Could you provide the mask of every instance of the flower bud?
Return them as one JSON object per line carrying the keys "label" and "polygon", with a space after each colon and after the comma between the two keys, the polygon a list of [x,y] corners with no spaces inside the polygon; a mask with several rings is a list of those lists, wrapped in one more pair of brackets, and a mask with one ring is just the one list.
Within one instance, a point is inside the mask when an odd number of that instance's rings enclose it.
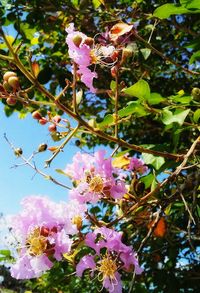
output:
{"label": "flower bud", "polygon": [[82,217],[78,215],[76,216],[74,216],[72,220],[72,223],[76,225],[78,230],[81,230],[82,226]]}
{"label": "flower bud", "polygon": [[90,37],[87,37],[84,42],[84,44],[89,45],[87,46],[92,47],[94,43],[94,39]]}
{"label": "flower bud", "polygon": [[10,106],[14,106],[17,102],[17,100],[16,99],[12,97],[8,97],[6,100],[6,103]]}
{"label": "flower bud", "polygon": [[7,80],[11,77],[16,77],[17,76],[15,72],[10,71],[6,72],[3,76],[3,80],[5,81],[9,81]]}
{"label": "flower bud", "polygon": [[195,100],[200,100],[200,88],[195,87],[194,89],[193,87],[191,94]]}
{"label": "flower bud", "polygon": [[115,66],[114,65],[111,69],[111,76],[114,78],[116,78],[117,74],[117,67]]}
{"label": "flower bud", "polygon": [[42,125],[45,125],[48,121],[45,117],[41,117],[43,118],[39,119],[39,123]]}
{"label": "flower bud", "polygon": [[61,121],[61,117],[58,115],[57,115],[53,117],[53,121],[56,123],[59,123]]}
{"label": "flower bud", "polygon": [[79,35],[75,35],[72,40],[73,40],[73,43],[78,47],[79,47],[82,41],[82,37]]}
{"label": "flower bud", "polygon": [[43,143],[39,145],[38,148],[38,152],[42,152],[46,151],[47,147],[47,144]]}
{"label": "flower bud", "polygon": [[50,124],[48,128],[49,131],[52,132],[56,132],[57,129],[55,124]]}
{"label": "flower bud", "polygon": [[8,84],[15,90],[19,89],[20,85],[19,84],[19,80],[17,76],[12,76],[8,78]]}
{"label": "flower bud", "polygon": [[38,120],[40,120],[42,117],[39,111],[37,110],[32,113],[32,118]]}

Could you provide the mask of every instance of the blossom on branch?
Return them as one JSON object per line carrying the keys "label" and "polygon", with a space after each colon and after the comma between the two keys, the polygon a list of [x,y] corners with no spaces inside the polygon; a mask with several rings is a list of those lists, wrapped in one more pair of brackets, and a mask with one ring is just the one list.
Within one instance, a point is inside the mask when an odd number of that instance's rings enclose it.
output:
{"label": "blossom on branch", "polygon": [[127,272],[130,272],[134,270],[136,274],[141,274],[143,270],[139,265],[137,257],[135,253],[130,246],[125,245],[122,241],[122,234],[106,227],[102,227],[94,230],[94,232],[91,232],[86,235],[85,242],[86,245],[94,250],[96,254],[85,255],[79,262],[76,267],[76,272],[77,276],[82,277],[84,271],[89,269],[91,273],[91,277],[97,274],[99,280],[103,282],[103,287],[107,289],[110,292],[121,293],[122,291],[121,276],[119,271],[123,270]]}
{"label": "blossom on branch", "polygon": [[117,199],[121,199],[126,192],[125,184],[123,180],[119,179],[119,170],[113,167],[111,158],[105,158],[105,151],[99,150],[93,156],[88,154],[84,154],[78,153],[73,157],[73,163],[67,166],[66,170],[65,170],[69,177],[71,177],[74,182],[76,187],[70,191],[70,197],[79,201],[81,204],[89,202],[92,203],[96,203],[99,199],[103,197]]}
{"label": "blossom on branch", "polygon": [[79,67],[77,73],[81,75],[81,80],[89,89],[94,94],[96,90],[93,86],[93,79],[97,77],[97,73],[93,72],[88,68],[91,64],[91,58],[90,54],[92,49],[90,43],[88,44],[87,40],[89,39],[86,35],[81,32],[77,31],[75,31],[73,22],[72,22],[66,30],[68,34],[66,38],[66,42],[68,46],[69,50],[68,51],[70,57],[78,66]]}
{"label": "blossom on branch", "polygon": [[60,261],[64,253],[70,252],[72,241],[69,236],[78,232],[76,225],[72,225],[73,217],[83,214],[85,207],[78,204],[78,202],[74,201],[68,204],[64,203],[54,203],[45,197],[31,196],[23,199],[22,203],[23,211],[18,215],[13,217],[12,222],[12,232],[16,237],[18,241],[17,246],[17,251],[18,253],[16,262],[11,267],[11,275],[17,279],[28,279],[41,276],[45,271],[50,269],[53,265],[54,260]]}

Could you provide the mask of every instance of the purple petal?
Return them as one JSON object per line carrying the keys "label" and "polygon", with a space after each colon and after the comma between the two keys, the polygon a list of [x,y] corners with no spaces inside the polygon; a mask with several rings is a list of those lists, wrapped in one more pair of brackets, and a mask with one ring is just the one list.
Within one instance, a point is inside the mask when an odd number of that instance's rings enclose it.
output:
{"label": "purple petal", "polygon": [[94,260],[94,256],[91,255],[87,255],[83,257],[79,262],[76,267],[76,275],[80,277],[81,277],[84,271],[84,270],[89,269],[93,269],[91,270],[95,269],[96,265]]}

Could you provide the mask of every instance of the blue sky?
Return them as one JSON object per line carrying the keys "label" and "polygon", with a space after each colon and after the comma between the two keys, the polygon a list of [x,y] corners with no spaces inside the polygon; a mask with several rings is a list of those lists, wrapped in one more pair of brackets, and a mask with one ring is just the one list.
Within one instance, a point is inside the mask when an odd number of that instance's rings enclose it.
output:
{"label": "blue sky", "polygon": [[[3,111],[3,107],[1,104],[0,109],[0,193],[0,212],[6,214],[10,214],[18,212],[20,207],[20,200],[24,197],[30,195],[47,195],[52,199],[57,201],[62,200],[67,200],[68,191],[65,189],[45,179],[38,174],[34,176],[35,172],[29,166],[20,166],[16,168],[13,168],[14,165],[22,163],[22,161],[14,155],[10,147],[4,138],[4,132],[15,147],[20,147],[23,149],[23,153],[27,158],[37,149],[39,144],[43,142],[51,146],[55,145],[48,133],[48,125],[42,126],[29,115],[24,119],[18,119],[18,114],[14,113],[11,117],[7,118]],[[70,183],[66,177],[58,174],[53,170],[58,169],[64,169],[67,164],[71,162],[73,154],[78,150],[74,144],[74,139],[66,147],[63,152],[58,155],[53,162],[50,168],[44,169],[44,161],[51,156],[51,152],[47,151],[38,155],[35,160],[37,165],[44,172],[52,175],[64,183],[70,185]]]}

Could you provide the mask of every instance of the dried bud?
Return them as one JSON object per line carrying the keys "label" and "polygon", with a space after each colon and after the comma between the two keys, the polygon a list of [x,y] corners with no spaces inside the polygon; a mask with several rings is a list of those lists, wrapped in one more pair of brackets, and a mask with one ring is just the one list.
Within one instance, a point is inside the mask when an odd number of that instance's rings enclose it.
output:
{"label": "dried bud", "polygon": [[48,121],[45,117],[41,117],[43,118],[39,119],[39,123],[42,125],[45,125]]}
{"label": "dried bud", "polygon": [[92,47],[94,43],[94,39],[90,37],[87,37],[84,42],[84,44],[89,45],[87,46]]}
{"label": "dried bud", "polygon": [[6,72],[3,76],[3,80],[5,81],[9,81],[7,80],[11,77],[16,77],[17,76],[15,72],[10,71]]}
{"label": "dried bud", "polygon": [[38,148],[38,152],[43,152],[47,150],[47,144],[43,143],[39,145]]}
{"label": "dried bud", "polygon": [[117,70],[118,70],[116,66],[113,66],[111,69],[111,76],[114,78],[116,78],[117,74]]}
{"label": "dried bud", "polygon": [[127,47],[125,48],[123,48],[122,53],[122,62],[121,60],[122,63],[128,58],[132,56],[133,52],[131,49],[132,48]]}
{"label": "dried bud", "polygon": [[117,60],[119,55],[119,51],[115,50],[110,56],[110,58],[114,61],[116,61]]}
{"label": "dried bud", "polygon": [[32,113],[32,118],[38,120],[40,120],[42,117],[39,111],[37,110]]}
{"label": "dried bud", "polygon": [[16,76],[11,76],[13,77],[9,77],[8,80],[8,84],[15,90],[19,89],[20,88],[19,81],[18,77]]}
{"label": "dried bud", "polygon": [[55,124],[50,124],[48,128],[49,131],[52,132],[56,132],[57,129]]}
{"label": "dried bud", "polygon": [[194,89],[193,87],[191,94],[195,100],[200,100],[200,88],[195,87]]}
{"label": "dried bud", "polygon": [[9,97],[6,99],[6,103],[10,106],[14,106],[17,102],[17,100],[13,97]]}
{"label": "dried bud", "polygon": [[17,148],[14,150],[14,154],[17,156],[21,156],[23,153],[22,149],[21,148]]}
{"label": "dried bud", "polygon": [[78,47],[79,47],[82,41],[82,37],[79,35],[75,35],[73,38],[73,43]]}

